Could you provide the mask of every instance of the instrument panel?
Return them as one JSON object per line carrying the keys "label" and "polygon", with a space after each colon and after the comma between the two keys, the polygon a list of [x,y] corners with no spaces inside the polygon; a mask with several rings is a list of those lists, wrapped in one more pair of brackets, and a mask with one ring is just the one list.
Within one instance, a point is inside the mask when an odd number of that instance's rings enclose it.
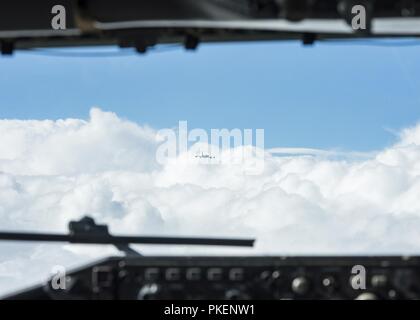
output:
{"label": "instrument panel", "polygon": [[172,300],[243,300],[336,299],[340,300],[415,299],[420,298],[420,257],[401,257],[390,257],[123,257],[116,257],[107,259],[70,272],[66,276],[66,289],[53,289],[53,278],[45,285],[10,296],[9,299],[31,298],[60,299]]}

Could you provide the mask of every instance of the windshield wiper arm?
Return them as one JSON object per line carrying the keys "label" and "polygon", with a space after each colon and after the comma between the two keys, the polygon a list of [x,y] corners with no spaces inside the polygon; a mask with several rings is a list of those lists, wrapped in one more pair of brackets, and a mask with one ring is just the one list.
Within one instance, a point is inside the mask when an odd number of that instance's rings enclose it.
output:
{"label": "windshield wiper arm", "polygon": [[78,244],[108,244],[115,245],[118,249],[127,253],[128,245],[131,244],[171,245],[195,245],[220,246],[253,247],[255,239],[239,239],[217,238],[181,237],[168,237],[146,236],[115,236],[110,234],[106,225],[98,225],[91,217],[85,217],[78,221],[73,221],[69,223],[69,234],[59,234],[15,232],[0,232],[0,240],[17,241],[63,242]]}

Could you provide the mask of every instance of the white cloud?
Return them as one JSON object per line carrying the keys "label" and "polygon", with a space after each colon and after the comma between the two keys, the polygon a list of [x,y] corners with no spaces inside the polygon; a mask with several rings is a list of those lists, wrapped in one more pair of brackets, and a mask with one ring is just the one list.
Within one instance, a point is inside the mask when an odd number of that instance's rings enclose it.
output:
{"label": "white cloud", "polygon": [[133,123],[119,119],[114,113],[105,113],[96,108],[91,110],[89,121],[71,119],[55,121],[26,121],[6,120],[0,121],[0,170],[17,175],[75,175],[85,173],[93,173],[116,170],[151,171],[155,166],[154,155],[157,141],[154,131],[146,127],[141,127]]}
{"label": "white cloud", "polygon": [[[175,161],[162,166],[154,160],[159,141],[156,130],[121,119],[115,114],[93,109],[89,120],[28,121],[0,120],[0,228],[8,230],[28,230],[65,232],[68,221],[88,214],[110,225],[111,232],[137,234],[164,234],[254,237],[258,238],[256,250],[221,250],[228,253],[316,254],[387,253],[414,253],[420,250],[420,143],[420,126],[403,130],[399,140],[395,145],[365,156],[333,152],[320,152],[312,150],[276,149],[284,155],[280,158],[266,152],[264,173],[257,175],[246,175],[240,165],[207,165],[190,159],[194,154],[182,155]],[[55,264],[72,265],[115,252],[109,248],[38,244],[18,244],[2,242],[0,246],[0,287],[1,293],[44,278]],[[219,252],[221,249],[140,247],[144,253]]]}

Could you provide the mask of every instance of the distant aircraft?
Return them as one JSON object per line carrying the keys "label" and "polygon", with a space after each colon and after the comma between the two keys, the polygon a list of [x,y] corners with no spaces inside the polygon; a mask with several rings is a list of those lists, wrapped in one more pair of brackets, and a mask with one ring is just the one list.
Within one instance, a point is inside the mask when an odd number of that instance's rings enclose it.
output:
{"label": "distant aircraft", "polygon": [[216,157],[209,155],[211,154],[205,154],[202,152],[201,151],[201,155],[197,155],[195,156],[196,158],[207,159],[213,159]]}

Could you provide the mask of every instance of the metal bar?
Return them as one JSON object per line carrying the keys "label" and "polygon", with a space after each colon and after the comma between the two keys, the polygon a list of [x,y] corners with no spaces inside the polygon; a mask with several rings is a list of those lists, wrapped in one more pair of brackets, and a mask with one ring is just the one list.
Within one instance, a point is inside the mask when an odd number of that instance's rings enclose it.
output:
{"label": "metal bar", "polygon": [[201,238],[179,237],[164,237],[130,236],[84,235],[49,234],[12,232],[0,232],[0,240],[13,241],[29,241],[52,242],[65,242],[83,244],[142,244],[165,245],[197,245],[220,246],[229,246],[252,247],[255,240],[251,239],[237,239],[215,238]]}

